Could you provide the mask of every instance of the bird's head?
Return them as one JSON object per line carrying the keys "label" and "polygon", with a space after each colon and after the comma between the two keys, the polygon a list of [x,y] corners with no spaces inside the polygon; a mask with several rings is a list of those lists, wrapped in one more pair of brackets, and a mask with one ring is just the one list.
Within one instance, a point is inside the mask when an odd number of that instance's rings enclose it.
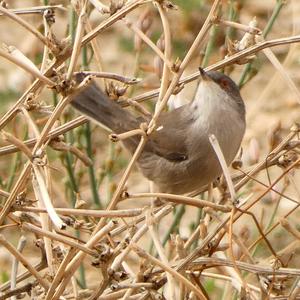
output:
{"label": "bird's head", "polygon": [[201,81],[198,90],[198,94],[201,98],[201,96],[205,98],[216,99],[216,101],[226,101],[235,106],[239,109],[242,114],[246,113],[245,112],[245,108],[244,103],[240,94],[238,87],[232,79],[226,75],[220,72],[216,71],[206,71],[202,68],[199,68]]}

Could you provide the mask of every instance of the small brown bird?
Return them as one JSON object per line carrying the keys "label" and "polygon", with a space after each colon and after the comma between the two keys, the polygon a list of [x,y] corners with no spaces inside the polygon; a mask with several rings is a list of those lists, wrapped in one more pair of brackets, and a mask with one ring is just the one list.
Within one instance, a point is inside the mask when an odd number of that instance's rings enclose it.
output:
{"label": "small brown bird", "polygon": [[[219,143],[227,164],[231,163],[238,151],[245,131],[245,107],[237,86],[229,77],[219,72],[214,71],[206,72],[200,68],[201,81],[196,92],[195,99],[189,103],[178,108],[161,114],[157,123],[157,129],[150,136],[137,162],[139,168],[145,177],[154,182],[157,189],[161,192],[180,194],[191,192],[208,184],[221,175],[222,170],[217,157],[209,141],[209,135],[214,133]],[[72,101],[73,107],[91,119],[101,123],[117,134],[138,128],[142,122],[149,122],[151,118],[141,117],[137,118],[127,110],[108,98],[93,82],[92,84],[76,95]],[[133,154],[140,139],[137,135],[122,141],[126,148]]]}

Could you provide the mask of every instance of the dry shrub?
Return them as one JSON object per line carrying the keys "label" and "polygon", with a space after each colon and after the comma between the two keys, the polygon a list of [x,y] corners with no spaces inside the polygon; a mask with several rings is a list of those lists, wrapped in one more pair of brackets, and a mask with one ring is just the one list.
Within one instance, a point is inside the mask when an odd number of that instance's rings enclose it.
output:
{"label": "dry shrub", "polygon": [[[297,32],[300,4],[295,0],[288,3],[282,0],[272,1],[176,1],[177,6],[168,0],[101,1],[97,0],[49,1],[30,1],[31,8],[24,8],[22,1],[0,2],[1,41],[5,43],[0,51],[2,72],[1,77],[1,146],[0,150],[1,178],[0,186],[1,204],[0,219],[1,269],[2,281],[0,299],[27,297],[34,299],[212,299],[299,299],[299,234],[296,221],[299,213],[298,126],[294,121],[298,119],[300,95],[296,83],[300,79],[297,71],[300,37]],[[134,163],[148,138],[143,134],[133,158],[109,140],[104,130],[92,124],[69,107],[72,96],[86,85],[91,77],[99,83],[115,101],[139,114],[152,113],[152,120],[146,129],[149,135],[155,128],[155,121],[170,101],[173,105],[191,98],[199,75],[197,68],[200,64],[208,70],[221,69],[239,83],[248,111],[248,125],[242,152],[229,170],[235,191],[229,194],[226,180],[221,179],[214,189],[208,188],[190,196],[162,195],[166,201],[153,208],[152,200],[157,194],[148,192],[148,184],[134,168]],[[83,71],[87,78],[80,84],[75,84],[74,73]]]}

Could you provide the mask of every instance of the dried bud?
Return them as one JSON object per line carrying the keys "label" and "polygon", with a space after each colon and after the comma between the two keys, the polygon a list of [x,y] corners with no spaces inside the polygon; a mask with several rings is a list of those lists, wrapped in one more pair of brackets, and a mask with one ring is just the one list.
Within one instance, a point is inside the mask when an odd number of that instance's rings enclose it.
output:
{"label": "dried bud", "polygon": [[297,153],[293,151],[289,151],[281,156],[280,157],[278,160],[278,165],[284,168],[288,168],[287,167],[298,159],[298,155]]}
{"label": "dried bud", "polygon": [[99,253],[99,258],[98,256],[97,260],[99,263],[104,263],[108,261],[111,257],[113,253],[113,251],[107,244],[103,243],[100,243],[95,246],[95,247],[98,253]]}
{"label": "dried bud", "polygon": [[[228,39],[227,41],[227,45],[228,55],[225,56],[228,57],[245,49],[255,44],[256,42],[255,37],[257,36],[254,34],[257,30],[256,28],[257,22],[255,16],[252,21],[249,23],[249,27],[254,30],[252,31],[254,32],[246,32],[242,39],[239,41],[232,42],[232,41]],[[250,55],[250,56],[240,59],[236,62],[239,64],[245,64],[247,63],[255,57],[255,55]]]}
{"label": "dried bud", "polygon": [[27,190],[24,190],[18,194],[16,198],[16,203],[17,205],[21,205],[26,206],[26,205],[33,206],[31,205],[37,201],[35,200],[26,199],[27,194]]}
{"label": "dried bud", "polygon": [[75,228],[73,229],[79,229],[84,225],[85,221],[83,220],[76,220],[76,222],[75,222],[73,227]]}
{"label": "dried bud", "polygon": [[53,9],[48,9],[44,11],[43,16],[45,19],[48,25],[51,26],[55,23],[55,10]]}
{"label": "dried bud", "polygon": [[127,278],[128,276],[126,272],[122,271],[112,271],[111,273],[111,277],[117,281],[118,282]]}
{"label": "dried bud", "polygon": [[128,191],[123,191],[121,195],[121,199],[124,200],[130,197],[130,193],[129,195]]}
{"label": "dried bud", "polygon": [[109,5],[110,15],[116,14],[115,13],[123,7],[125,2],[124,0],[111,0],[110,7]]}
{"label": "dried bud", "polygon": [[24,102],[24,106],[27,111],[31,111],[39,109],[41,105],[40,104],[39,102],[35,101],[35,97],[33,93],[29,93],[26,98]]}
{"label": "dried bud", "polygon": [[2,6],[2,7],[7,9],[8,7],[8,3],[7,5],[6,1],[0,1],[0,6]]}
{"label": "dried bud", "polygon": [[[237,51],[241,51],[255,44],[255,35],[252,33],[246,32],[242,39],[237,43],[235,47]],[[257,25],[256,17],[255,16],[249,24],[249,27],[255,29]]]}
{"label": "dried bud", "polygon": [[113,100],[117,100],[126,93],[128,86],[119,86],[116,84],[112,82],[109,82],[108,87],[107,85],[106,91],[109,97]]}

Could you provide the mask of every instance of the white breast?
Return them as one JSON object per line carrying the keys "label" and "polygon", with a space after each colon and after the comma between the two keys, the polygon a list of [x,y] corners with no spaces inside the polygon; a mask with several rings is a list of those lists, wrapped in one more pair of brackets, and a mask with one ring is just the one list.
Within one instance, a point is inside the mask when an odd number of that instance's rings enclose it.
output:
{"label": "white breast", "polygon": [[231,162],[236,154],[241,142],[245,129],[245,124],[244,117],[239,110],[238,104],[232,99],[230,99],[228,95],[219,85],[212,81],[202,81],[198,87],[195,99],[191,104],[191,112],[193,115],[194,123],[192,127],[193,132],[192,136],[199,134],[208,137],[209,134],[214,134],[217,138],[227,162]]}

